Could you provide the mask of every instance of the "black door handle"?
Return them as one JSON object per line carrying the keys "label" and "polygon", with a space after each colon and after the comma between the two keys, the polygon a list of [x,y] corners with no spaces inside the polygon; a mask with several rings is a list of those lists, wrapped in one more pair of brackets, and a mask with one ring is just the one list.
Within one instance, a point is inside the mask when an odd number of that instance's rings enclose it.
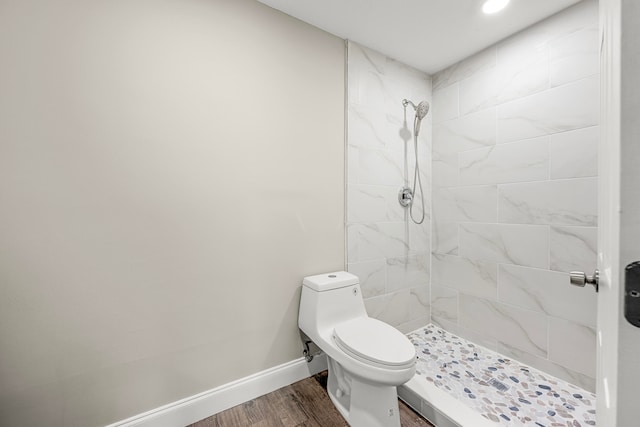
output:
{"label": "black door handle", "polygon": [[633,325],[640,328],[640,261],[636,261],[626,266],[625,271],[625,286],[624,309],[625,318]]}

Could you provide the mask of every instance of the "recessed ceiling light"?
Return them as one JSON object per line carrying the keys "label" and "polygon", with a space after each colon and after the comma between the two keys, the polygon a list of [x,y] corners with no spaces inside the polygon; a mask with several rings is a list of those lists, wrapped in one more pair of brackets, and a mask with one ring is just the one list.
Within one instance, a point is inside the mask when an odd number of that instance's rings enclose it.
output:
{"label": "recessed ceiling light", "polygon": [[486,14],[492,14],[497,12],[505,8],[509,2],[511,0],[487,0],[484,4],[482,8],[483,12]]}

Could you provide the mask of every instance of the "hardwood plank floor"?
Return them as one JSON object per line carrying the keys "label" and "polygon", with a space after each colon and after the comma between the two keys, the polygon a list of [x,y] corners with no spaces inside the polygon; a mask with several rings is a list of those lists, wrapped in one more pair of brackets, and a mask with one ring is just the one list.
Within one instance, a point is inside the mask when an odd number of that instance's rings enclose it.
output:
{"label": "hardwood plank floor", "polygon": [[[347,427],[348,425],[334,406],[326,392],[327,371],[295,383],[197,422],[187,427],[230,427],[234,426],[251,427]],[[427,421],[399,400],[401,425],[405,427],[435,427]]]}

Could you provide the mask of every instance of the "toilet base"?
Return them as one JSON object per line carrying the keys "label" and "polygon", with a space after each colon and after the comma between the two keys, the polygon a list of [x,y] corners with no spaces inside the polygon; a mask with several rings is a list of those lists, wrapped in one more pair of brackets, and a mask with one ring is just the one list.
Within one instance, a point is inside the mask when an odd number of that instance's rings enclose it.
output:
{"label": "toilet base", "polygon": [[327,390],[330,398],[338,410],[351,427],[400,427],[397,387],[370,383],[347,372],[333,359],[329,358]]}

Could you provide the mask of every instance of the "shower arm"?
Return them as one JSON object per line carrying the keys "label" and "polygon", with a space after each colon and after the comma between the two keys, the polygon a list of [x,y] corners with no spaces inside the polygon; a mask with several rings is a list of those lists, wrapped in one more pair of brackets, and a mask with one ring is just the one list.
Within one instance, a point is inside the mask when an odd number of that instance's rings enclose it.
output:
{"label": "shower arm", "polygon": [[415,111],[417,108],[416,104],[415,104],[411,101],[407,99],[403,99],[402,103],[404,107],[405,107],[410,104],[414,109]]}

